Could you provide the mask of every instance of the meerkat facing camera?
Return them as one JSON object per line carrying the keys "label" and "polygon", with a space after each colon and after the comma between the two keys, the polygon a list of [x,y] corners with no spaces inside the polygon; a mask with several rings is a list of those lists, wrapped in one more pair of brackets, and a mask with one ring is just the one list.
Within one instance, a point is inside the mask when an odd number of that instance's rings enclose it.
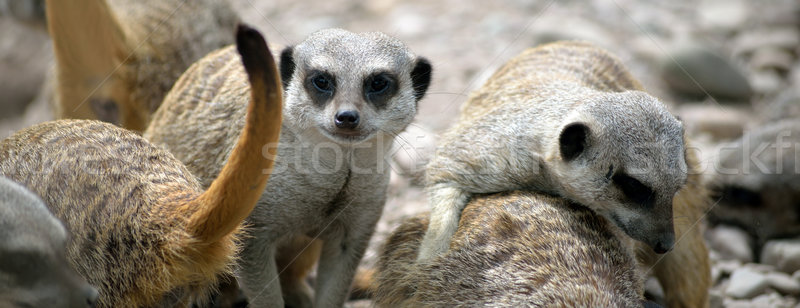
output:
{"label": "meerkat facing camera", "polygon": [[[295,290],[303,284],[290,284],[280,287],[276,260],[279,247],[308,237],[322,239],[313,304],[320,307],[342,306],[346,299],[351,280],[383,209],[390,168],[384,157],[391,147],[393,138],[411,122],[416,113],[417,103],[426,92],[431,76],[431,67],[427,60],[414,54],[400,41],[381,33],[353,33],[339,29],[326,29],[314,33],[301,43],[282,52],[280,62],[285,101],[284,122],[279,144],[266,145],[277,149],[275,170],[260,202],[248,220],[248,236],[245,240],[239,263],[238,281],[251,304],[256,307],[312,304],[307,290]],[[225,64],[231,61],[230,52],[223,50],[214,57],[192,67],[164,101],[144,135],[148,139],[169,149],[206,185],[225,162],[243,123],[243,110],[249,89],[243,81],[244,75],[240,70]],[[294,295],[284,298],[282,292]]]}
{"label": "meerkat facing camera", "polygon": [[54,96],[56,118],[98,119],[140,132],[145,129],[151,115],[156,109],[179,76],[193,63],[210,52],[233,43],[231,35],[239,18],[227,1],[203,0],[199,1],[159,0],[138,1],[110,0],[47,1],[45,6],[50,35],[52,39],[56,64],[56,92]]}
{"label": "meerkat facing camera", "polygon": [[[501,67],[484,86],[470,96],[456,125],[444,134],[442,143],[426,169],[426,184],[432,208],[430,223],[419,250],[418,261],[425,262],[445,252],[451,245],[450,238],[457,228],[462,209],[473,195],[521,189],[553,194],[588,207],[616,224],[631,237],[648,245],[652,249],[641,258],[655,261],[654,253],[665,253],[671,249],[676,239],[672,215],[686,220],[678,235],[691,232],[690,247],[685,243],[664,258],[695,261],[703,277],[698,283],[687,279],[696,276],[679,263],[660,262],[658,266],[669,268],[659,276],[668,294],[677,300],[690,298],[688,305],[707,305],[708,271],[707,254],[699,228],[689,229],[700,217],[707,204],[695,170],[693,153],[687,152],[683,126],[660,101],[644,92],[640,84],[629,74],[620,61],[608,53],[589,44],[576,42],[559,42],[527,50]],[[675,286],[675,282],[700,288],[685,294],[672,292],[684,288]],[[675,275],[675,271],[687,274],[686,278]],[[697,192],[697,196],[681,196]]]}
{"label": "meerkat facing camera", "polygon": [[[252,91],[246,111],[246,122],[228,161],[205,191],[186,167],[167,151],[148,142],[133,132],[96,120],[61,120],[44,123],[22,130],[0,142],[0,173],[20,183],[39,195],[54,215],[63,221],[72,236],[66,249],[69,262],[82,276],[99,289],[98,307],[117,307],[188,306],[192,301],[201,300],[214,286],[218,276],[231,271],[237,247],[240,225],[261,196],[274,162],[262,154],[262,145],[278,141],[281,124],[281,86],[277,69],[264,40],[258,32],[241,25],[237,32],[237,46],[242,58],[235,57],[239,66],[244,65]],[[275,155],[273,149],[263,154]]]}
{"label": "meerkat facing camera", "polygon": [[53,307],[76,308],[93,307],[98,295],[97,290],[90,286],[69,264],[66,257],[66,244],[68,240],[68,233],[61,222],[50,213],[40,198],[22,186],[0,175],[0,261],[0,307]]}

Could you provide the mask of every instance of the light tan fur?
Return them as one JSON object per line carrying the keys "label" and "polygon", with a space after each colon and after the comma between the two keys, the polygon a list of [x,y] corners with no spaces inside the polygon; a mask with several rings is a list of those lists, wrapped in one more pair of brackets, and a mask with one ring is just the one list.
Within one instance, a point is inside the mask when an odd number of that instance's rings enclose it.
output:
{"label": "light tan fur", "polygon": [[[400,41],[381,33],[354,33],[340,29],[325,29],[314,33],[298,45],[283,50],[280,63],[284,91],[284,122],[279,143],[264,145],[271,150],[277,147],[276,167],[263,197],[248,219],[248,233],[240,259],[237,280],[252,306],[259,307],[307,306],[313,301],[301,276],[289,277],[292,283],[281,285],[279,262],[294,259],[294,247],[282,252],[288,245],[305,237],[321,240],[313,303],[316,307],[338,307],[345,303],[350,282],[383,208],[389,176],[389,166],[385,157],[395,137],[411,122],[416,112],[417,102],[424,94],[430,81],[431,66],[425,59],[414,54]],[[231,65],[231,50],[222,50],[187,70],[188,78],[177,83],[154,117],[144,136],[153,142],[169,149],[206,185],[227,159],[234,139],[242,123],[244,101],[250,90],[243,81],[243,75],[239,67]],[[308,271],[301,267],[288,273],[302,274]],[[308,265],[314,257],[301,258]]]}
{"label": "light tan fur", "polygon": [[[456,231],[462,209],[473,195],[514,190],[528,190],[559,196],[586,207],[613,222],[628,235],[643,243],[638,251],[643,262],[656,262],[654,272],[664,286],[671,307],[702,307],[708,305],[709,265],[701,228],[696,224],[707,207],[707,196],[699,181],[695,155],[685,141],[683,126],[660,101],[645,92],[640,84],[626,69],[619,59],[599,48],[583,42],[558,42],[527,50],[505,64],[465,103],[458,122],[443,135],[439,148],[426,169],[426,187],[430,193],[431,218],[417,258],[418,262],[427,262],[451,248],[450,238]],[[676,241],[680,241],[675,249],[661,258],[655,254],[670,251]]]}
{"label": "light tan fur", "polygon": [[263,155],[274,155],[274,151],[262,152],[262,145],[278,141],[282,114],[281,86],[276,66],[262,37],[254,30],[241,26],[237,34],[237,41],[253,92],[247,110],[247,118],[230,159],[210,186],[204,191],[193,175],[167,151],[154,145],[132,132],[106,123],[90,120],[62,120],[44,123],[18,132],[0,143],[0,173],[22,184],[41,196],[54,215],[64,221],[72,236],[67,248],[70,264],[100,291],[99,307],[139,307],[188,305],[191,301],[203,299],[220,274],[230,273],[237,247],[239,226],[261,196],[275,161]]}
{"label": "light tan fur", "polygon": [[531,192],[508,192],[491,195],[475,196],[465,208],[448,251],[430,260],[419,263],[415,262],[420,243],[428,224],[427,214],[406,220],[397,228],[382,247],[374,279],[374,299],[379,307],[638,307],[643,301],[643,281],[635,260],[633,241],[609,221],[586,208],[559,198]]}
{"label": "light tan fur", "polygon": [[52,1],[48,0],[45,7],[56,60],[57,81],[56,118],[98,119],[116,124],[135,131],[142,131],[172,85],[188,66],[211,51],[232,43],[231,34],[238,18],[226,1],[207,0],[197,1],[165,0],[143,1],[109,0]]}

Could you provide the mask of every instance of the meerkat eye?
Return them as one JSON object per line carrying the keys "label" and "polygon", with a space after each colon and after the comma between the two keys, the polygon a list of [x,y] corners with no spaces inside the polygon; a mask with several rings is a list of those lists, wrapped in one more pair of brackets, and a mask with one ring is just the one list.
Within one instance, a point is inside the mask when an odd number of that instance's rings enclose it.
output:
{"label": "meerkat eye", "polygon": [[324,73],[320,73],[315,75],[311,77],[310,81],[316,90],[326,93],[330,93],[334,91],[334,83],[331,77]]}
{"label": "meerkat eye", "polygon": [[625,174],[617,174],[612,177],[612,179],[616,184],[629,199],[635,203],[647,206],[652,205],[654,197],[654,193],[652,189],[643,184],[639,181]]}
{"label": "meerkat eye", "polygon": [[373,77],[371,81],[369,82],[368,87],[368,91],[374,94],[378,94],[383,92],[387,90],[389,87],[390,80],[385,76],[383,75],[378,75],[374,77]]}

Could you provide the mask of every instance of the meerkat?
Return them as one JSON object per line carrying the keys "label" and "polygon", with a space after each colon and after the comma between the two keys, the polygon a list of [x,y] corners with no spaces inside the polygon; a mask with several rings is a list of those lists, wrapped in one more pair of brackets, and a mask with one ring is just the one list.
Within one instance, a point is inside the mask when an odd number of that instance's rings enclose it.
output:
{"label": "meerkat", "polygon": [[245,68],[252,91],[246,113],[246,119],[230,158],[206,191],[184,165],[167,151],[150,143],[135,133],[104,122],[93,120],[58,120],[23,129],[0,143],[0,173],[20,183],[39,195],[55,216],[63,221],[72,236],[66,247],[70,264],[100,292],[98,307],[119,307],[184,306],[195,300],[201,300],[215,283],[218,276],[230,272],[237,247],[240,225],[262,194],[273,165],[273,159],[264,156],[275,155],[274,150],[262,150],[262,145],[279,141],[282,113],[282,92],[278,71],[264,40],[257,31],[242,25],[236,32],[237,48],[242,57],[233,56]]}
{"label": "meerkat", "polygon": [[643,302],[643,276],[635,259],[633,239],[627,236],[609,220],[587,208],[557,197],[528,191],[517,191],[474,196],[465,208],[449,250],[443,254],[421,263],[415,260],[429,222],[427,215],[420,215],[406,220],[390,235],[381,249],[374,277],[373,291],[375,303],[380,307],[640,307]]}
{"label": "meerkat", "polygon": [[0,175],[0,261],[0,307],[53,307],[76,308],[93,307],[98,295],[97,290],[87,283],[68,263],[66,256],[67,231],[61,222],[51,214],[40,198],[22,186]]}
{"label": "meerkat", "polygon": [[[673,214],[683,220],[679,236],[691,232],[691,247],[665,257],[681,260],[668,269],[696,277],[681,263],[688,259],[698,263],[691,271],[702,271],[703,278],[696,282],[671,274],[660,275],[701,289],[686,294],[667,291],[668,295],[691,299],[689,305],[707,305],[708,269],[707,254],[699,228],[689,229],[701,216],[706,206],[698,180],[691,174],[694,169],[692,153],[687,151],[682,123],[673,116],[660,101],[646,93],[619,60],[605,51],[582,42],[559,42],[527,50],[501,67],[482,88],[471,94],[456,124],[443,135],[441,143],[426,170],[426,187],[431,205],[430,223],[419,250],[418,262],[426,262],[447,251],[464,206],[474,194],[519,190],[530,190],[560,196],[589,208],[613,222],[630,236],[650,247],[647,260],[656,261],[655,253],[664,254],[675,244]],[[678,197],[684,193],[694,194],[698,196]],[[661,260],[659,267],[671,262]],[[682,204],[683,199],[691,199],[690,203]]]}
{"label": "meerkat", "polygon": [[178,77],[193,63],[209,53],[233,43],[231,34],[239,18],[227,1],[206,0],[200,1],[165,0],[145,1],[106,0],[56,1],[48,0],[45,6],[49,33],[52,38],[56,64],[55,114],[57,118],[98,119],[140,132],[146,128],[151,113],[155,111]]}
{"label": "meerkat", "polygon": [[[427,60],[414,54],[400,41],[381,33],[352,33],[338,28],[316,31],[298,45],[284,49],[279,58],[285,98],[284,121],[279,144],[266,145],[270,148],[277,147],[275,170],[261,200],[248,219],[248,232],[239,261],[238,281],[253,307],[296,305],[309,305],[312,301],[300,283],[286,285],[281,289],[276,261],[278,247],[304,241],[300,237],[322,239],[313,304],[319,307],[341,306],[346,299],[350,282],[383,209],[389,175],[388,163],[384,157],[392,144],[393,138],[409,124],[416,113],[417,103],[425,94],[431,78],[431,66]],[[230,51],[223,50],[214,58],[199,62],[185,77],[194,82],[179,82],[156,113],[144,137],[171,150],[206,186],[227,159],[242,122],[248,89],[242,71],[225,63],[231,62]],[[294,299],[283,298],[282,293],[295,294]]]}

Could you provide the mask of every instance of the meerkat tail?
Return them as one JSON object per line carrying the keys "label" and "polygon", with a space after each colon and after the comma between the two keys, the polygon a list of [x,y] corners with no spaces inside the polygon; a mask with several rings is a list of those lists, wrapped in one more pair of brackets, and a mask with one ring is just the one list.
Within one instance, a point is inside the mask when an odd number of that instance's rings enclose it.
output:
{"label": "meerkat tail", "polygon": [[262,148],[268,146],[270,157],[275,157],[282,120],[282,87],[274,59],[263,37],[256,30],[244,25],[239,25],[236,34],[236,44],[251,85],[251,100],[249,104],[245,126],[226,164],[218,176],[204,193],[187,205],[188,209],[199,209],[190,218],[189,231],[207,242],[213,242],[233,231],[250,213],[265,189],[274,161],[262,155]]}
{"label": "meerkat tail", "polygon": [[446,186],[440,184],[432,187],[430,191],[431,209],[431,220],[426,233],[422,241],[416,262],[427,261],[447,251],[449,247],[451,238],[455,233],[458,227],[461,213],[468,202],[469,197],[469,193],[456,187]]}
{"label": "meerkat tail", "polygon": [[[45,6],[48,23],[48,30],[53,41],[54,56],[56,57],[58,88],[58,98],[61,103],[57,117],[62,118],[94,119],[96,116],[91,103],[87,101],[90,92],[101,90],[99,81],[107,79],[125,59],[130,51],[127,43],[125,34],[113,12],[106,1],[98,0],[65,1],[57,0],[53,1],[47,0]],[[85,80],[99,80],[95,88],[87,88]]]}

